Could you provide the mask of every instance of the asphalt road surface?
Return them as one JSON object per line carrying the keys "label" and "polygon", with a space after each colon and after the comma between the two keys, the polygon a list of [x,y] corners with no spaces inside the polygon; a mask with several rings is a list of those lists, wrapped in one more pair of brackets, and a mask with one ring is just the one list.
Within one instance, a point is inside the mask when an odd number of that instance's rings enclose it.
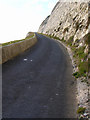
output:
{"label": "asphalt road surface", "polygon": [[72,76],[72,67],[70,59],[68,54],[65,48],[58,42],[54,40],[44,36],[36,33],[38,41],[36,45],[26,51],[25,52],[3,64],[2,75],[2,101],[3,99],[2,106],[2,112],[3,118],[75,118],[76,116],[76,85],[75,81]]}

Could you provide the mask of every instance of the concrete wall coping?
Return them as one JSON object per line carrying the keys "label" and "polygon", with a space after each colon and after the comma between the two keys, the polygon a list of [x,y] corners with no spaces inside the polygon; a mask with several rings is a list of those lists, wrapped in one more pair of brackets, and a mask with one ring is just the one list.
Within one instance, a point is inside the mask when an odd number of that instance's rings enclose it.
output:
{"label": "concrete wall coping", "polygon": [[20,54],[26,50],[30,48],[34,45],[36,44],[37,40],[37,38],[35,34],[34,35],[33,37],[22,41],[18,41],[18,42],[3,46],[0,46],[0,64],[4,63],[13,58],[14,57],[15,57]]}

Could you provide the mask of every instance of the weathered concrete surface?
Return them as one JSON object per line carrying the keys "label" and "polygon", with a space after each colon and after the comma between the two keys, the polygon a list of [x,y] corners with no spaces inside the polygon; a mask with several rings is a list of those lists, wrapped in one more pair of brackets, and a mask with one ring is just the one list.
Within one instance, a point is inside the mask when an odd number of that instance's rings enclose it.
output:
{"label": "weathered concrete surface", "polygon": [[16,56],[23,52],[34,45],[37,41],[37,39],[35,35],[34,37],[20,42],[15,43],[5,46],[2,47],[2,61],[0,61],[0,64],[5,62],[9,60],[10,59],[11,59]]}

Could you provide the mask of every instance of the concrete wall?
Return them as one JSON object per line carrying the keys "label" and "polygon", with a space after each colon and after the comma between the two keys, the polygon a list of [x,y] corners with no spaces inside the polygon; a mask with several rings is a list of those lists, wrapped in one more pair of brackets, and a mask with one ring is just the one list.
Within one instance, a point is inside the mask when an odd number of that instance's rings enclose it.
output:
{"label": "concrete wall", "polygon": [[18,55],[26,50],[34,45],[37,41],[37,39],[35,35],[34,37],[27,40],[22,41],[8,45],[4,46],[1,48],[0,47],[0,51],[2,51],[2,56],[0,55],[0,59],[1,59],[1,56],[2,58],[2,60],[0,60],[0,63],[1,64],[5,62]]}

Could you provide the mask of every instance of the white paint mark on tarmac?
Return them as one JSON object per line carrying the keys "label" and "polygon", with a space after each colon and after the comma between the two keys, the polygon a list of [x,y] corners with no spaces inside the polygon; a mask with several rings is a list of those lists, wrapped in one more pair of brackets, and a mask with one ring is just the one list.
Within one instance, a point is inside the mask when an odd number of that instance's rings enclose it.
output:
{"label": "white paint mark on tarmac", "polygon": [[24,61],[27,61],[27,59],[24,59]]}

